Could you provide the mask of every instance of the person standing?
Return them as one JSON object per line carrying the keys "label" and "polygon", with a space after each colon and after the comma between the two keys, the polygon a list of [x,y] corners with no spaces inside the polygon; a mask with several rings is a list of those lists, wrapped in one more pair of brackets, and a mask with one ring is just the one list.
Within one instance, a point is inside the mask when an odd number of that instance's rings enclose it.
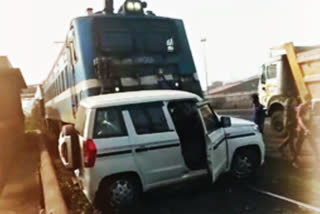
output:
{"label": "person standing", "polygon": [[253,94],[251,97],[254,108],[254,112],[253,119],[254,121],[258,126],[260,132],[263,133],[264,128],[265,114],[264,106],[259,102],[259,98],[257,94]]}
{"label": "person standing", "polygon": [[284,150],[286,146],[289,146],[292,156],[295,157],[295,153],[296,153],[294,145],[295,139],[297,136],[297,126],[296,107],[296,100],[292,98],[291,97],[288,101],[287,118],[286,124],[287,130],[287,136],[284,140],[279,147],[279,150],[282,155],[285,155]]}
{"label": "person standing", "polygon": [[298,124],[297,129],[298,135],[296,143],[296,152],[292,163],[294,167],[298,168],[298,158],[301,152],[304,141],[306,140],[308,141],[315,156],[316,161],[316,165],[320,163],[320,158],[318,148],[315,140],[314,135],[316,132],[316,127],[313,127],[312,120],[312,114],[311,101],[309,98],[307,101],[300,104],[297,108],[297,118]]}

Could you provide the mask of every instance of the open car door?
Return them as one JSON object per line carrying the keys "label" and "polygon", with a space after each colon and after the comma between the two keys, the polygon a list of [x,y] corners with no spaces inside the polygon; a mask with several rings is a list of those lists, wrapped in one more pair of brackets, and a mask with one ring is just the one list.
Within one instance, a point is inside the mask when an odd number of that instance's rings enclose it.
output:
{"label": "open car door", "polygon": [[211,107],[209,103],[197,103],[198,111],[202,120],[203,125],[205,134],[206,141],[207,157],[209,174],[210,172],[214,183],[218,176],[226,170],[228,158],[227,151],[227,141],[225,137],[225,132],[223,127],[219,119]]}

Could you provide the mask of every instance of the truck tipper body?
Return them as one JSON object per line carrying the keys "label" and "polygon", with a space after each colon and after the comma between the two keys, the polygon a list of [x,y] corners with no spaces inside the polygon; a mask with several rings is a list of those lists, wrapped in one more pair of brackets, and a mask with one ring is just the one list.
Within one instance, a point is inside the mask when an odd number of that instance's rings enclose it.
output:
{"label": "truck tipper body", "polygon": [[259,84],[259,92],[260,102],[267,108],[267,113],[271,118],[271,125],[274,130],[280,133],[285,133],[286,129],[287,113],[289,100],[292,99],[298,103],[303,102],[310,98],[315,101],[320,99],[320,46],[300,47],[296,47],[291,43],[287,43],[280,47],[274,48],[272,50],[270,62],[267,63],[262,66],[262,72]]}

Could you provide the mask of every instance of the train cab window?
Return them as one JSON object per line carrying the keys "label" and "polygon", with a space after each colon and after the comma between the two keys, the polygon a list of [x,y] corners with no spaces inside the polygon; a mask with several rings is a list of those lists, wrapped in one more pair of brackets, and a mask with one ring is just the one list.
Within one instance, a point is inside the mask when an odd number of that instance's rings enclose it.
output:
{"label": "train cab window", "polygon": [[166,39],[165,35],[159,34],[152,33],[154,34],[147,34],[146,33],[144,41],[145,41],[145,45],[144,49],[148,52],[164,53],[167,52],[167,47],[166,42],[167,44],[167,37]]}
{"label": "train cab window", "polygon": [[58,77],[55,81],[55,94],[56,96],[60,93],[59,92],[58,79]]}
{"label": "train cab window", "polygon": [[62,75],[60,72],[59,79],[59,93],[62,93],[63,91],[63,82]]}
{"label": "train cab window", "polygon": [[77,54],[74,46],[74,41],[70,41],[70,46],[72,58],[74,62],[77,62],[78,60]]}
{"label": "train cab window", "polygon": [[58,80],[59,89],[59,95],[62,91],[62,79],[60,74],[58,79],[59,81]]}
{"label": "train cab window", "polygon": [[69,81],[69,87],[73,86],[74,84],[74,79],[73,72],[70,68],[70,72],[67,72]]}
{"label": "train cab window", "polygon": [[100,45],[101,51],[106,52],[131,52],[133,48],[133,44],[132,40],[131,35],[130,33],[125,31],[123,32],[117,32],[103,31],[105,32],[100,32],[99,39],[100,37]]}
{"label": "train cab window", "polygon": [[56,94],[57,96],[60,92],[59,91],[59,78],[58,76],[55,82],[56,82]]}
{"label": "train cab window", "polygon": [[66,66],[63,72],[64,72],[66,87],[67,90],[70,86],[68,73],[67,68],[67,66]]}
{"label": "train cab window", "polygon": [[72,58],[72,62],[74,62],[74,63],[78,61],[78,58],[77,53],[75,47],[76,40],[74,31],[73,29],[69,32],[67,42],[71,57]]}
{"label": "train cab window", "polygon": [[61,72],[62,85],[61,89],[63,90],[61,91],[65,91],[66,87],[65,86],[65,79],[64,72]]}

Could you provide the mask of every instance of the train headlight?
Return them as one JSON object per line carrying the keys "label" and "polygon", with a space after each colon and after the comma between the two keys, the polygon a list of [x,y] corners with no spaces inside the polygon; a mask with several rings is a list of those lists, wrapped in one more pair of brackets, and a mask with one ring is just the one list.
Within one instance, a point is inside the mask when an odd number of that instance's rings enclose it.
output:
{"label": "train headlight", "polygon": [[132,14],[136,14],[141,13],[143,14],[144,9],[147,7],[147,3],[146,2],[142,2],[139,0],[127,0],[122,7],[122,9],[120,9],[121,12],[125,14],[125,13]]}
{"label": "train headlight", "polygon": [[141,11],[142,9],[142,7],[141,2],[135,2],[134,5],[134,10],[137,11]]}
{"label": "train headlight", "polygon": [[135,9],[135,3],[134,3],[130,1],[129,0],[126,4],[126,9],[129,11],[134,11]]}

